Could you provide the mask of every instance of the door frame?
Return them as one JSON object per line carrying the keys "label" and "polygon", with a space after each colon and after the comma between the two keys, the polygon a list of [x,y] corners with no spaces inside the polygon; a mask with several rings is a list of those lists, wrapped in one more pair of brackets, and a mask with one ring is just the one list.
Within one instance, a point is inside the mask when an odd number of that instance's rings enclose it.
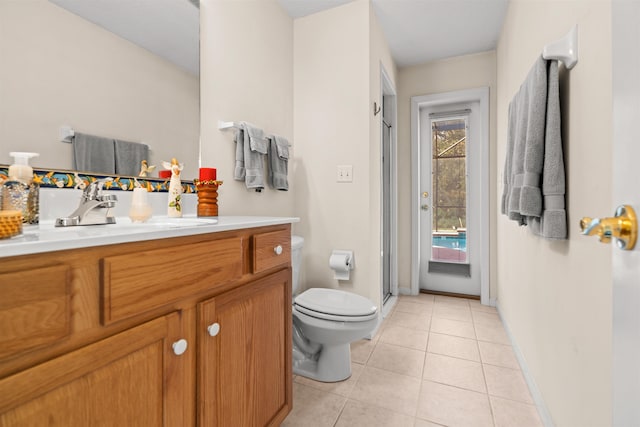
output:
{"label": "door frame", "polygon": [[481,304],[492,306],[489,293],[490,263],[490,237],[489,233],[490,219],[489,154],[490,150],[489,127],[489,87],[478,88],[411,97],[411,148],[412,166],[411,211],[411,295],[417,295],[419,291],[420,257],[421,253],[420,242],[420,177],[421,173],[420,166],[421,149],[420,144],[420,109],[426,107],[435,107],[449,104],[471,102],[480,102],[480,121],[482,127],[479,132],[482,146],[481,155],[481,174],[480,228],[479,237],[481,241],[480,277],[481,293]]}
{"label": "door frame", "polygon": [[[381,62],[380,67],[380,86],[381,106],[385,97],[391,97],[393,100],[390,107],[391,112],[390,117],[391,122],[390,143],[390,182],[389,186],[390,196],[390,269],[390,289],[391,297],[387,300],[387,304],[384,304],[383,286],[384,284],[383,269],[383,255],[381,250],[380,277],[381,277],[380,288],[380,298],[383,316],[385,316],[395,303],[395,298],[398,294],[398,269],[397,248],[398,244],[397,207],[398,206],[397,175],[397,93],[390,77]],[[383,212],[384,180],[383,149],[383,140],[384,124],[381,110],[380,125],[380,171],[381,175],[380,186],[380,213],[381,217],[380,226],[380,247],[384,249],[384,218],[382,218]]]}

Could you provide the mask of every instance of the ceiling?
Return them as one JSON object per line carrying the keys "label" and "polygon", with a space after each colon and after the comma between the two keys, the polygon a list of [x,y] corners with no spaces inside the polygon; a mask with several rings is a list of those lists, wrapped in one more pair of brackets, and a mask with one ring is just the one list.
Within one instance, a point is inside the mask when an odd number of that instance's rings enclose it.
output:
{"label": "ceiling", "polygon": [[[414,65],[445,58],[487,51],[495,49],[506,12],[507,0],[371,0],[375,13],[387,40],[393,57],[398,67]],[[277,0],[292,18],[296,18],[305,16],[348,3],[353,0]]]}
{"label": "ceiling", "polygon": [[[376,15],[388,42],[393,57],[399,68],[445,58],[481,52],[495,49],[506,11],[508,0],[371,0]],[[199,75],[199,19],[198,0],[115,1],[111,0],[48,0],[175,63],[195,75]],[[339,6],[354,0],[277,0],[292,18],[301,17]]]}

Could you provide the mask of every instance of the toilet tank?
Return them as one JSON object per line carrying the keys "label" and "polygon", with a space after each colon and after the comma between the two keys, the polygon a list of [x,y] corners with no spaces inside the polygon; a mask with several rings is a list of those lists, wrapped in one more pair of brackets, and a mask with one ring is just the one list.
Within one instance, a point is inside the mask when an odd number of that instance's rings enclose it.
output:
{"label": "toilet tank", "polygon": [[299,274],[301,265],[302,257],[302,251],[304,240],[301,236],[292,235],[291,240],[291,251],[292,273],[292,295],[296,295],[300,285],[299,280]]}

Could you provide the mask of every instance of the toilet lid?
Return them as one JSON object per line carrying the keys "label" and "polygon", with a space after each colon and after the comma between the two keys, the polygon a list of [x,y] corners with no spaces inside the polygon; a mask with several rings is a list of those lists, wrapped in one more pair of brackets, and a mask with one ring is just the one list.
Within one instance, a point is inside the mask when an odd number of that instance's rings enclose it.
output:
{"label": "toilet lid", "polygon": [[371,319],[375,317],[377,313],[377,308],[370,300],[359,295],[339,290],[320,288],[311,288],[296,297],[294,301],[297,310],[301,312],[312,316],[331,320],[352,321],[362,321]]}

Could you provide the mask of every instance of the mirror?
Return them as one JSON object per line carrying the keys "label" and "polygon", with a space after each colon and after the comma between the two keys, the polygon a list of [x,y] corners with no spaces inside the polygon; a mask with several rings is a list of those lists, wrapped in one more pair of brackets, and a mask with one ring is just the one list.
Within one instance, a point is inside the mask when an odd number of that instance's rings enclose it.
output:
{"label": "mirror", "polygon": [[41,153],[30,163],[35,167],[55,170],[74,169],[72,143],[61,142],[65,126],[76,132],[146,144],[150,147],[149,164],[157,167],[149,176],[157,176],[163,162],[175,157],[185,165],[182,175],[183,180],[197,178],[199,151],[199,15],[198,2],[194,0],[32,0],[26,1],[0,0],[0,142],[0,164],[11,164],[10,151],[25,151]]}

